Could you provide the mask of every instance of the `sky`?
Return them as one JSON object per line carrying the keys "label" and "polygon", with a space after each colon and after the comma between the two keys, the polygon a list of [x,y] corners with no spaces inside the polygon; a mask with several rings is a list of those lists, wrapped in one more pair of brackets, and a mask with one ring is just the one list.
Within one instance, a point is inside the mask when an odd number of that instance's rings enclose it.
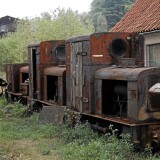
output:
{"label": "sky", "polygon": [[67,9],[70,8],[74,11],[78,11],[80,13],[84,12],[88,12],[90,9],[90,5],[92,1],[93,0],[1,0],[0,7],[0,17],[6,16],[6,15],[17,18],[23,18],[27,17],[29,18],[33,18],[40,15],[43,12],[49,12],[49,13],[58,7]]}

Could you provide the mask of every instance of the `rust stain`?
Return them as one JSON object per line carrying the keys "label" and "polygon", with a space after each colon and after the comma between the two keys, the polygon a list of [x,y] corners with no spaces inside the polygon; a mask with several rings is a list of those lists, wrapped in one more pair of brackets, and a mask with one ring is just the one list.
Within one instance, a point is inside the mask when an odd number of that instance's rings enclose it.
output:
{"label": "rust stain", "polygon": [[137,95],[136,90],[131,90],[130,94],[131,92],[131,98],[136,99]]}

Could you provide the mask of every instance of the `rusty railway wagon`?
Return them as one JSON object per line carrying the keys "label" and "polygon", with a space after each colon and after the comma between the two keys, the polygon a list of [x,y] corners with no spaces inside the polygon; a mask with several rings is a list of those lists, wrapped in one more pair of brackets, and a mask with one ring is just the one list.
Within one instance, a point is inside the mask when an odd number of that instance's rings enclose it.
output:
{"label": "rusty railway wagon", "polygon": [[[8,88],[7,93],[9,98],[13,100],[16,96],[21,99],[24,104],[33,104],[40,109],[45,110],[44,114],[48,114],[56,118],[56,122],[62,121],[64,105],[72,112],[81,114],[82,118],[88,120],[93,128],[106,132],[108,131],[109,125],[113,124],[119,131],[119,133],[130,133],[132,137],[132,141],[136,144],[141,146],[152,145],[150,146],[159,145],[160,141],[160,102],[159,98],[160,88],[160,68],[152,67],[144,67],[144,41],[143,36],[135,33],[94,33],[94,34],[75,37],[72,37],[64,41],[47,41],[28,46],[28,64],[11,64],[7,65],[6,69],[8,84]],[[50,113],[54,111],[54,115]]]}

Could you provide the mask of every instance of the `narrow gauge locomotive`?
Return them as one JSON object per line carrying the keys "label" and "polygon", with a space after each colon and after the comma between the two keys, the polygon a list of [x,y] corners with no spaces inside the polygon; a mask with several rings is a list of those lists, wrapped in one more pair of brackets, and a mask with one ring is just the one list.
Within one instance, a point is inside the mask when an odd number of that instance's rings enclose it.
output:
{"label": "narrow gauge locomotive", "polygon": [[[151,146],[160,144],[160,108],[159,110],[160,103],[159,99],[160,85],[160,68],[152,67],[144,67],[144,41],[143,36],[135,33],[94,33],[94,34],[75,37],[71,37],[65,41],[50,41],[42,42],[39,44],[29,46],[29,64],[21,68],[17,68],[10,64],[7,68],[13,68],[11,69],[7,69],[7,79],[9,84],[7,94],[13,100],[13,96],[17,95],[19,99],[24,99],[26,104],[34,102],[34,105],[45,108],[50,112],[52,107],[57,117],[57,121],[61,121],[63,106],[67,106],[70,110],[81,114],[83,118],[89,120],[92,127],[103,131],[107,131],[110,124],[112,124],[118,129],[120,133],[130,133],[132,137],[132,141],[137,144],[143,146],[150,144]],[[11,80],[10,76],[16,73],[20,77],[20,81],[14,77]],[[14,85],[19,86],[19,90],[14,90]],[[24,83],[29,83],[28,85]]]}
{"label": "narrow gauge locomotive", "polygon": [[[40,109],[41,108],[43,103],[53,103],[61,105],[65,104],[65,100],[64,102],[65,96],[65,64],[65,47],[64,40],[59,40],[61,41],[46,41],[36,44],[32,44],[28,46],[28,64],[7,64],[6,67],[6,78],[9,84],[7,88],[6,94],[7,99],[12,101],[19,100],[24,104],[31,104],[33,100],[34,101],[34,105],[38,105]],[[58,83],[63,85],[59,86]]]}

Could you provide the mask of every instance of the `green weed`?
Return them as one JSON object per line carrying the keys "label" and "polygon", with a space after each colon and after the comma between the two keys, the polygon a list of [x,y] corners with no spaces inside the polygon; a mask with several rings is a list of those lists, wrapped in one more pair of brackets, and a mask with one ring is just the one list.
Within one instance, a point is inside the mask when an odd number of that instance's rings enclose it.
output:
{"label": "green weed", "polygon": [[6,106],[7,106],[8,103],[4,96],[0,97],[0,108],[2,109]]}
{"label": "green weed", "polygon": [[[0,108],[0,114],[1,118],[0,123],[0,155],[4,156],[12,151],[12,147],[13,148],[18,150],[22,156],[31,157],[30,153],[35,157],[40,157],[43,159],[48,159],[77,160],[126,160],[145,160],[158,160],[159,157],[156,155],[153,156],[150,149],[146,149],[144,153],[135,153],[133,144],[131,142],[131,136],[127,134],[122,134],[120,139],[116,138],[117,130],[110,127],[111,133],[104,135],[100,135],[95,132],[91,130],[90,126],[88,122],[82,123],[78,120],[74,125],[70,125],[68,122],[60,125],[48,124],[41,124],[38,120],[38,113],[34,113],[31,117],[24,117],[22,116],[26,107],[16,102],[17,103],[7,104]],[[30,146],[31,149],[26,149],[24,148]],[[5,101],[0,99],[3,105]]]}
{"label": "green weed", "polygon": [[37,149],[38,147],[38,149],[42,155],[49,155],[51,152],[51,146],[47,144],[43,144],[45,143],[42,144],[42,143],[38,144]]}

